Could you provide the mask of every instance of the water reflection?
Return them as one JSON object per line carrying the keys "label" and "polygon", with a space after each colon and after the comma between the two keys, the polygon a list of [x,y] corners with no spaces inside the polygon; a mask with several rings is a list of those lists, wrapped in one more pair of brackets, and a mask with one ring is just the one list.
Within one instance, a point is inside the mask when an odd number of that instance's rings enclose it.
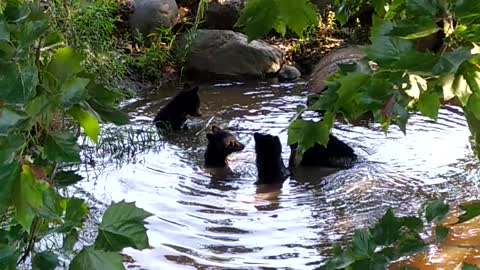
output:
{"label": "water reflection", "polygon": [[[404,136],[398,128],[393,127],[387,137],[376,124],[369,128],[338,124],[332,132],[353,147],[361,160],[353,168],[332,173],[319,170],[299,170],[298,174],[284,182],[282,187],[255,186],[256,175],[253,133],[258,131],[279,136],[283,146],[283,159],[287,162],[289,153],[286,128],[296,106],[305,102],[300,86],[263,84],[226,87],[202,87],[200,93],[204,118],[190,122],[190,129],[168,137],[153,139],[151,145],[136,138],[128,142],[137,150],[119,163],[109,157],[108,150],[97,156],[90,153],[97,165],[94,169],[98,176],[82,183],[79,187],[101,201],[119,200],[136,201],[137,205],[154,214],[148,221],[150,244],[154,249],[142,251],[126,250],[143,269],[312,269],[330,254],[332,243],[344,242],[355,229],[368,226],[376,217],[380,217],[389,206],[397,213],[403,215],[415,214],[424,202],[440,194],[445,194],[450,202],[462,201],[478,195],[477,182],[478,165],[468,146],[468,129],[462,115],[453,107],[441,110],[438,124],[419,116],[413,116],[407,129],[408,136]],[[207,144],[205,127],[210,119],[212,124],[230,129],[246,147],[243,152],[232,154],[229,163],[231,171],[214,171],[203,169],[203,154]],[[150,121],[172,91],[162,91],[161,93],[130,101],[126,106],[134,122],[129,128],[148,131]]]}

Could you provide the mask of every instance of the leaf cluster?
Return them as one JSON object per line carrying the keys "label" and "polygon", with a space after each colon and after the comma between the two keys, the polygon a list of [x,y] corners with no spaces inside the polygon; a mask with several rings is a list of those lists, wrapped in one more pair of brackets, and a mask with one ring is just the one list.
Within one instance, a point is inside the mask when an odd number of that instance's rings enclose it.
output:
{"label": "leaf cluster", "polygon": [[[96,143],[102,123],[124,124],[128,122],[128,116],[114,107],[122,96],[94,82],[93,76],[85,72],[82,66],[82,57],[72,48],[62,47],[62,35],[52,29],[50,21],[37,2],[11,0],[0,8],[0,90],[0,208],[2,215],[0,223],[0,269],[14,269],[29,259],[34,269],[54,269],[60,264],[59,255],[76,254],[70,265],[70,269],[124,269],[118,250],[128,247],[140,249],[149,248],[144,221],[150,214],[131,203],[122,202],[114,203],[107,209],[99,226],[99,233],[94,245],[79,250],[77,245],[79,234],[89,213],[84,199],[62,196],[58,189],[79,182],[83,177],[67,167],[79,163],[81,159],[78,141],[80,127],[86,136]],[[49,250],[44,241],[50,238],[63,239],[61,247]],[[69,124],[55,125],[59,122]]]}

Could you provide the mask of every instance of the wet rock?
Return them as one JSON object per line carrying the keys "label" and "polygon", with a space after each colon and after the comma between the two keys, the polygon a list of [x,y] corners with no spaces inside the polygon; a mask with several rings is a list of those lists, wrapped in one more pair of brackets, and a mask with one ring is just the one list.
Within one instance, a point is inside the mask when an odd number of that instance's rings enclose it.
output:
{"label": "wet rock", "polygon": [[173,26],[177,22],[178,8],[175,0],[133,0],[133,12],[130,16],[129,21],[132,34],[135,38],[139,32],[146,38],[151,33],[155,33],[156,28]]}
{"label": "wet rock", "polygon": [[288,65],[284,64],[286,65],[283,65],[278,74],[278,76],[281,81],[292,81],[298,79],[301,75],[301,73],[296,67]]}
{"label": "wet rock", "polygon": [[247,37],[243,34],[227,30],[209,30],[203,29],[197,31],[192,38],[187,34],[183,35],[178,44],[179,49],[188,47],[186,59],[186,63],[184,68],[187,75],[193,79],[198,81],[213,80],[247,80],[260,79],[264,78],[268,75],[277,73],[282,65],[283,59],[282,51],[262,41],[253,41],[247,44]]}
{"label": "wet rock", "polygon": [[246,3],[246,0],[211,0],[208,4],[205,15],[205,21],[202,27],[210,29],[233,30],[236,22],[240,16],[240,14]]}
{"label": "wet rock", "polygon": [[362,58],[364,55],[361,49],[358,46],[350,45],[348,46],[333,50],[320,59],[318,63],[314,68],[307,86],[308,91],[312,93],[320,93],[325,90],[325,86],[324,81],[326,78],[337,70],[337,64],[350,64],[355,62]]}

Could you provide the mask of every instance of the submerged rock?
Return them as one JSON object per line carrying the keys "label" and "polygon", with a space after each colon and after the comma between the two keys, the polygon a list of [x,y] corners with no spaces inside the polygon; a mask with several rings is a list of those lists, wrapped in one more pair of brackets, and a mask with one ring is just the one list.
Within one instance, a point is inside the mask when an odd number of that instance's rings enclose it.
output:
{"label": "submerged rock", "polygon": [[326,78],[337,70],[337,64],[350,64],[355,62],[362,58],[363,58],[364,54],[358,46],[350,45],[332,51],[325,55],[318,63],[314,68],[309,81],[307,85],[307,88],[310,93],[320,93],[325,90],[325,85],[324,81]]}
{"label": "submerged rock", "polygon": [[253,41],[247,44],[247,37],[243,34],[227,30],[209,30],[203,29],[196,32],[193,36],[189,36],[188,33],[183,35],[178,46],[180,50],[187,47],[186,62],[184,67],[186,74],[195,80],[220,80],[224,79],[233,80],[241,80],[260,79],[264,78],[268,75],[277,73],[282,65],[283,61],[283,56],[281,51],[265,42],[261,41]]}
{"label": "submerged rock", "polygon": [[246,0],[211,0],[208,4],[205,14],[205,21],[202,27],[210,29],[233,30],[236,22],[240,16],[242,10],[246,4]]}
{"label": "submerged rock", "polygon": [[296,67],[284,64],[280,70],[278,74],[279,79],[282,81],[292,81],[298,79],[301,75],[301,73]]}
{"label": "submerged rock", "polygon": [[155,32],[157,28],[165,27],[166,28],[173,26],[177,22],[178,8],[175,0],[133,0],[133,12],[130,16],[129,21],[132,34],[135,38],[139,33],[146,37],[151,33]]}

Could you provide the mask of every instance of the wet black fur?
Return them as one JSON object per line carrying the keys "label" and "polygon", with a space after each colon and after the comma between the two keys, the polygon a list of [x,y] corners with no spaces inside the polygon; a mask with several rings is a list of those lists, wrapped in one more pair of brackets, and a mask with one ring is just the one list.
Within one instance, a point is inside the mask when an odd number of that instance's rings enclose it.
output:
{"label": "wet black fur", "polygon": [[245,145],[239,142],[236,136],[235,136],[229,132],[222,129],[217,126],[213,125],[212,128],[212,133],[207,133],[206,136],[208,140],[207,148],[204,156],[205,158],[205,166],[210,167],[223,167],[227,166],[227,162],[226,157],[232,153],[242,151],[245,147]]}
{"label": "wet black fur", "polygon": [[290,174],[284,164],[281,156],[282,152],[282,147],[278,136],[274,136],[267,134],[254,133],[255,145],[256,159],[256,163],[258,174],[258,179],[256,184],[271,184],[282,183]]}
{"label": "wet black fur", "polygon": [[165,130],[165,129],[180,130],[186,121],[188,116],[192,116],[197,117],[201,116],[200,109],[200,99],[198,93],[198,87],[190,88],[189,84],[185,84],[183,90],[173,97],[171,101],[164,106],[157,114],[153,121],[157,128]]}
{"label": "wet black fur", "polygon": [[[352,148],[334,136],[330,134],[328,143],[326,148],[320,144],[316,144],[305,152],[299,164],[303,166],[315,166],[335,168],[351,168],[357,159],[357,156]],[[290,145],[291,151],[289,162],[289,168],[291,170],[297,166],[296,156],[297,144]]]}

